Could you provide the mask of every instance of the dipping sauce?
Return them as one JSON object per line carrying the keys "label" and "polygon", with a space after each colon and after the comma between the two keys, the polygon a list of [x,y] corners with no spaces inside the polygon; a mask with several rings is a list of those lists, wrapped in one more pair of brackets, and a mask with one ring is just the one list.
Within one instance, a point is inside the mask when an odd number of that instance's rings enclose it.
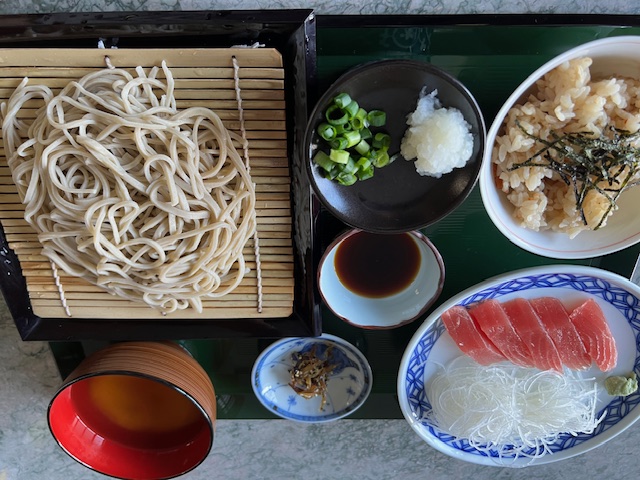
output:
{"label": "dipping sauce", "polygon": [[168,386],[156,381],[140,377],[125,375],[104,375],[85,379],[73,385],[71,395],[79,416],[86,425],[98,435],[121,443],[125,445],[141,448],[169,448],[183,444],[194,438],[201,429],[206,427],[206,421],[196,405],[179,392]]}
{"label": "dipping sauce", "polygon": [[336,273],[342,284],[351,291],[359,295],[370,298],[381,298],[396,294],[407,288],[415,279],[419,271],[421,260],[419,248],[411,233],[395,234],[375,234],[364,232],[358,232],[343,240],[336,250],[334,262]]}

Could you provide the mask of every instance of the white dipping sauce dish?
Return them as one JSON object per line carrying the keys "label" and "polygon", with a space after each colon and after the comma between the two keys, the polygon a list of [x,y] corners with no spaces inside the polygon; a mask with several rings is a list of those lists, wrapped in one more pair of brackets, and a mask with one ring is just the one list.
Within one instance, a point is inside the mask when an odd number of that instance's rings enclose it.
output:
{"label": "white dipping sauce dish", "polygon": [[[365,329],[391,329],[410,323],[423,315],[436,300],[440,294],[444,285],[445,271],[443,260],[437,249],[425,235],[418,231],[413,231],[396,235],[408,235],[417,248],[416,261],[420,263],[412,280],[399,291],[383,296],[371,296],[356,292],[345,285],[349,283],[341,278],[336,267],[336,255],[343,244],[353,239],[354,235],[364,235],[381,236],[387,234],[372,234],[354,228],[341,235],[327,248],[320,261],[318,272],[318,287],[323,300],[332,312],[347,323]],[[384,256],[388,256],[390,252],[381,250],[371,256],[371,262],[382,261]]]}

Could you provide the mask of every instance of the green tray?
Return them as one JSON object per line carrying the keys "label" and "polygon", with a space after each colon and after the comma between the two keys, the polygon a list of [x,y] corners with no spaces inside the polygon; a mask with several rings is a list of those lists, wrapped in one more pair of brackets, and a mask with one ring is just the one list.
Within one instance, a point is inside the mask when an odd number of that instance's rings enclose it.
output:
{"label": "green tray", "polygon": [[[569,48],[594,39],[618,35],[640,35],[640,27],[591,25],[533,26],[540,17],[518,17],[518,25],[461,25],[450,16],[452,25],[423,26],[412,24],[430,19],[398,17],[394,26],[375,25],[376,19],[366,19],[367,25],[354,28],[344,24],[357,25],[359,16],[347,20],[318,17],[317,47],[318,89],[309,93],[311,102],[340,75],[355,65],[384,58],[402,58],[420,60],[440,66],[462,80],[478,101],[489,127],[497,110],[519,83],[544,62]],[[530,254],[510,243],[494,226],[485,212],[477,186],[462,206],[435,225],[423,230],[439,250],[445,262],[446,280],[440,299],[433,308],[457,293],[492,276],[516,269],[555,263],[569,263],[599,267],[628,277],[640,250],[640,245],[603,257],[577,261],[558,261]],[[218,396],[219,418],[278,418],[260,405],[252,392],[250,374],[255,359],[272,341],[264,339],[226,339],[214,340],[181,341],[210,374]],[[396,383],[398,367],[406,345],[422,321],[388,331],[371,331],[355,328],[339,320],[323,306],[323,331],[342,337],[363,351],[373,368],[373,390],[367,402],[349,418],[403,418],[397,402]],[[95,343],[51,343],[62,376],[66,375],[91,350],[101,345]],[[319,246],[317,257],[335,235],[347,227],[322,211],[319,218],[324,244]],[[394,22],[393,16],[377,22]]]}

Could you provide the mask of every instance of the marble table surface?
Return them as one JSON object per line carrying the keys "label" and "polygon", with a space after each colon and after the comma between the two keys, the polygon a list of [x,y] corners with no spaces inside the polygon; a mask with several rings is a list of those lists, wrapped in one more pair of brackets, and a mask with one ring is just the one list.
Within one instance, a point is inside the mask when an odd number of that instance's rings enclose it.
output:
{"label": "marble table surface", "polygon": [[[424,444],[404,420],[345,420],[325,425],[302,425],[282,420],[218,421],[214,449],[202,465],[182,478],[193,480],[216,479],[395,479],[399,478],[499,480],[614,478],[619,479],[636,478],[637,460],[640,447],[640,427],[632,427],[598,449],[567,461],[523,469],[504,469],[471,465],[445,456]],[[4,302],[0,300],[0,480],[87,480],[108,478],[87,469],[66,456],[51,437],[46,423],[46,409],[49,401],[61,381],[47,343],[21,341]],[[245,9],[315,8],[319,14],[379,14],[394,13],[417,14],[508,13],[591,13],[640,14],[640,3],[627,0],[417,0],[319,0],[312,2],[301,0],[245,0],[240,5]],[[238,9],[238,0],[1,0],[0,14],[97,11]]]}
{"label": "marble table surface", "polygon": [[481,13],[596,13],[634,14],[640,12],[640,6],[636,1],[622,0],[375,0],[244,0],[240,2],[236,0],[1,0],[0,5],[0,14],[19,13],[49,13],[54,12],[160,10],[199,10],[312,8],[319,14],[456,14]]}

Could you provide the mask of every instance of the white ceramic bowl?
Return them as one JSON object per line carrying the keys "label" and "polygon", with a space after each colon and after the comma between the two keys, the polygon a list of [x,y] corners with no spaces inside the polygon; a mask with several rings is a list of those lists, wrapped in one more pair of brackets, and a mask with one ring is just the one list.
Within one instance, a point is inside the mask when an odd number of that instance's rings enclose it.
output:
{"label": "white ceramic bowl", "polygon": [[[603,385],[605,378],[611,375],[625,375],[632,371],[637,371],[640,364],[640,288],[625,278],[607,271],[590,267],[567,265],[552,265],[515,271],[491,278],[456,295],[435,309],[417,330],[408,344],[400,364],[397,382],[399,404],[404,416],[416,433],[430,446],[457,459],[483,465],[521,467],[560,461],[589,451],[603,444],[634,424],[640,417],[640,392],[622,398],[608,395]],[[596,405],[597,417],[605,414],[604,419],[592,433],[562,433],[545,454],[534,459],[509,455],[500,458],[496,450],[475,449],[466,439],[459,439],[440,429],[427,418],[432,405],[425,387],[442,366],[463,355],[441,321],[441,314],[455,305],[465,306],[488,299],[496,299],[502,302],[518,297],[529,299],[544,296],[556,297],[566,304],[590,298],[596,301],[604,311],[618,350],[617,366],[610,372],[604,373],[594,366],[580,374],[585,378],[592,378],[599,384],[599,392]]]}
{"label": "white ceramic bowl", "polygon": [[531,88],[539,78],[554,68],[571,59],[588,56],[594,60],[591,69],[592,79],[607,75],[627,76],[640,79],[640,36],[623,36],[603,39],[587,43],[567,51],[546,63],[534,72],[512,93],[496,116],[488,132],[487,141],[479,182],[483,202],[489,216],[499,230],[513,243],[530,252],[551,258],[566,259],[590,258],[615,252],[640,242],[640,215],[637,215],[637,207],[640,203],[640,188],[634,188],[625,192],[618,201],[619,209],[608,220],[606,227],[596,231],[584,231],[572,240],[566,234],[547,231],[536,232],[522,227],[512,217],[513,208],[505,194],[496,187],[492,168],[491,155],[496,137],[508,112]]}
{"label": "white ceramic bowl", "polygon": [[328,307],[340,318],[346,322],[358,327],[368,329],[391,329],[410,323],[424,314],[440,295],[443,287],[445,275],[445,267],[441,256],[436,248],[425,235],[417,231],[408,232],[402,235],[410,235],[418,247],[420,255],[420,265],[416,276],[408,286],[398,293],[380,298],[372,298],[356,294],[343,285],[336,271],[335,260],[337,249],[345,240],[362,231],[355,229],[348,231],[337,238],[326,250],[320,262],[318,274],[318,285],[321,296]]}

